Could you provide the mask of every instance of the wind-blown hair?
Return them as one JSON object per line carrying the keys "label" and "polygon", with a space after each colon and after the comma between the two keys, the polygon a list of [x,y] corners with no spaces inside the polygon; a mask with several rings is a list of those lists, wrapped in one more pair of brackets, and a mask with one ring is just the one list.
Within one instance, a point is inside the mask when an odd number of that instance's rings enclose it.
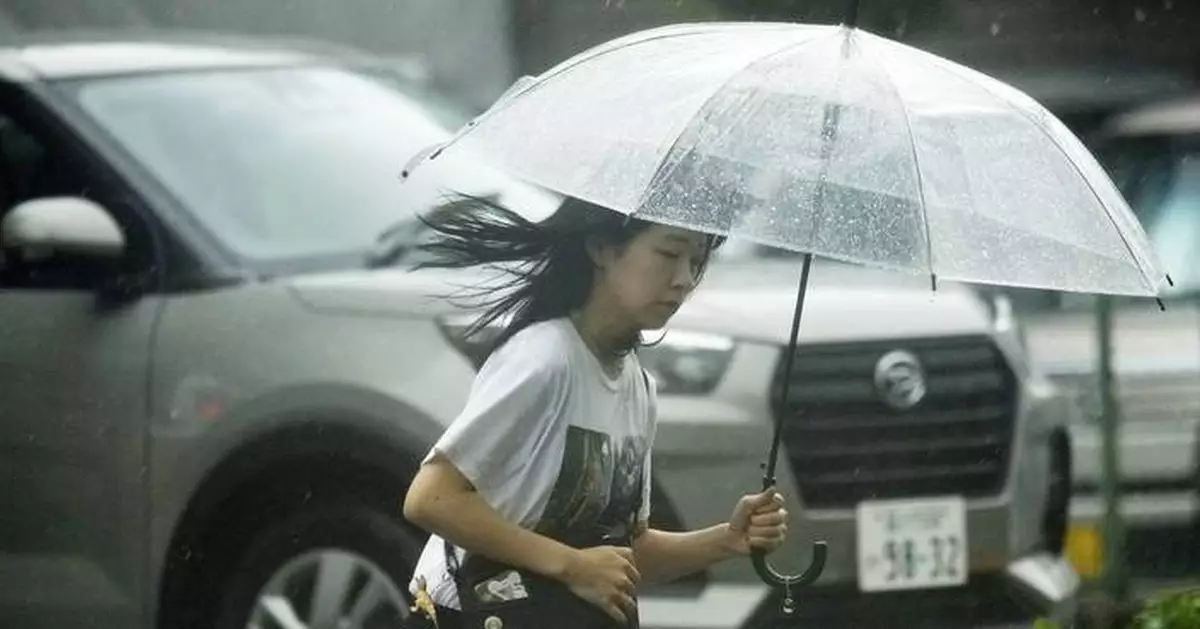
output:
{"label": "wind-blown hair", "polygon": [[[498,347],[521,330],[535,323],[568,315],[585,304],[593,287],[595,266],[587,251],[589,243],[622,247],[638,234],[654,224],[569,196],[552,215],[539,222],[531,221],[491,199],[465,195],[458,195],[419,219],[433,232],[433,237],[416,247],[424,254],[414,268],[452,268],[487,267],[507,275],[505,280],[474,289],[475,303],[469,307],[482,309],[482,314],[464,330],[466,336],[475,335],[492,324],[500,323],[501,331],[490,347]],[[699,273],[704,270],[711,252],[723,242],[722,238],[711,236]]]}

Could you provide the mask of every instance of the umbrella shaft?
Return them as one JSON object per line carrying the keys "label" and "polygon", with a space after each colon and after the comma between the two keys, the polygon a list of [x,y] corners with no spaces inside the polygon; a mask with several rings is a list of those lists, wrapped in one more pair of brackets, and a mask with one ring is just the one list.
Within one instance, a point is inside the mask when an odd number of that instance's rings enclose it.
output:
{"label": "umbrella shaft", "polygon": [[846,12],[845,25],[852,28],[856,27],[858,18],[860,0],[847,0],[847,8]]}
{"label": "umbrella shaft", "polygon": [[763,480],[763,490],[775,486],[775,473],[781,441],[783,420],[790,415],[789,396],[795,357],[797,352],[798,338],[813,256],[810,252],[804,258],[788,346],[785,356],[785,367],[780,402],[780,410],[776,415],[773,438]]}

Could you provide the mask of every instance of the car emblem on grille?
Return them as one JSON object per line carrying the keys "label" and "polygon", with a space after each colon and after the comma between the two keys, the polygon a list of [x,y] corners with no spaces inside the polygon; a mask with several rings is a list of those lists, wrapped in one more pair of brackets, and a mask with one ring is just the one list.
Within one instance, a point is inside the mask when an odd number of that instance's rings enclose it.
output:
{"label": "car emblem on grille", "polygon": [[916,406],[927,394],[927,386],[923,369],[915,354],[901,350],[894,350],[882,356],[875,366],[874,381],[877,393],[886,404],[896,410],[907,410]]}

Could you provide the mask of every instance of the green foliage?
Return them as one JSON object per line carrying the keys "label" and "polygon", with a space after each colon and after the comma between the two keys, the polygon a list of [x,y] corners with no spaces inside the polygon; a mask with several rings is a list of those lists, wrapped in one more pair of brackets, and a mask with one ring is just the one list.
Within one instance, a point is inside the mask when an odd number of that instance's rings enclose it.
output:
{"label": "green foliage", "polygon": [[[1200,629],[1200,588],[1191,588],[1182,590],[1164,593],[1153,597],[1144,603],[1130,624],[1119,629]],[[1063,629],[1058,623],[1041,617],[1033,624],[1033,629]]]}
{"label": "green foliage", "polygon": [[1200,629],[1200,588],[1192,588],[1159,595],[1149,600],[1135,618],[1129,629]]}

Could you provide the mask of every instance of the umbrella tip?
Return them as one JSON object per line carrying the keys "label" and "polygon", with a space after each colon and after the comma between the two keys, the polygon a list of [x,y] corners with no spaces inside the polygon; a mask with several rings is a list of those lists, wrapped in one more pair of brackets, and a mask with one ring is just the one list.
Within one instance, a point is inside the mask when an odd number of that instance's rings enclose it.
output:
{"label": "umbrella tip", "polygon": [[1155,300],[1160,310],[1160,311],[1165,312],[1166,308],[1165,304],[1161,298],[1156,298]]}
{"label": "umbrella tip", "polygon": [[1174,287],[1175,285],[1173,280],[1170,275],[1171,274],[1165,274],[1166,280],[1168,284],[1170,287]]}
{"label": "umbrella tip", "polygon": [[931,287],[934,292],[936,292],[938,288],[937,277],[936,273],[931,273]]}

